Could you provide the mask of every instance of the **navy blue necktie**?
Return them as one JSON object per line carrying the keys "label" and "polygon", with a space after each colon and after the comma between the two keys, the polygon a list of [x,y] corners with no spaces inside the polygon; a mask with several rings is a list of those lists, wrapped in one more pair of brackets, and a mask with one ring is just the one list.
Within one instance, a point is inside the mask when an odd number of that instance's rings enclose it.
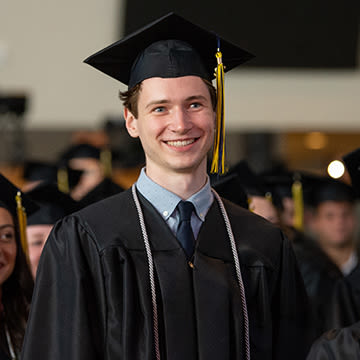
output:
{"label": "navy blue necktie", "polygon": [[177,206],[180,216],[180,220],[176,234],[178,241],[180,242],[188,257],[188,260],[192,255],[194,250],[195,240],[193,232],[191,226],[191,217],[193,210],[194,212],[194,207],[192,203],[187,201],[180,201]]}

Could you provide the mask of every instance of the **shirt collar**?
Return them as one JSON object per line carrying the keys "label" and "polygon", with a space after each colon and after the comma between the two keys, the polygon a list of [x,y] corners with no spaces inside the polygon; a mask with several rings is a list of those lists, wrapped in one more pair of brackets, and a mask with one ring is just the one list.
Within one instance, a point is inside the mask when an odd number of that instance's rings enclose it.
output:
{"label": "shirt collar", "polygon": [[[145,168],[142,168],[141,172],[136,184],[138,190],[156,209],[162,216],[166,220],[172,215],[181,199],[180,197],[164,188],[152,180],[146,175]],[[207,178],[207,181],[204,187],[190,197],[187,201],[191,201],[194,205],[197,216],[203,221],[213,201],[213,195],[211,189],[209,178]]]}

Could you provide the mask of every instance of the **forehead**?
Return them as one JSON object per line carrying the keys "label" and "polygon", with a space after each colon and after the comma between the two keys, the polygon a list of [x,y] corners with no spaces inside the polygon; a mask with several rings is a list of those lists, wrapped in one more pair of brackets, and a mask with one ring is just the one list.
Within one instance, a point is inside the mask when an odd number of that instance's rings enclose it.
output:
{"label": "forehead", "polygon": [[0,207],[0,225],[6,224],[10,224],[13,225],[13,219],[11,213],[6,209],[2,207]]}
{"label": "forehead", "polygon": [[142,82],[141,90],[139,100],[143,99],[144,101],[149,100],[170,100],[185,99],[194,96],[202,96],[208,98],[210,101],[210,94],[207,86],[201,78],[197,76],[183,76],[185,77],[171,78],[165,78],[155,77],[147,79]]}
{"label": "forehead", "polygon": [[325,201],[319,204],[317,208],[318,212],[334,211],[339,210],[339,211],[344,210],[350,210],[354,209],[354,204],[350,202],[346,201],[337,201],[327,200],[329,201]]}

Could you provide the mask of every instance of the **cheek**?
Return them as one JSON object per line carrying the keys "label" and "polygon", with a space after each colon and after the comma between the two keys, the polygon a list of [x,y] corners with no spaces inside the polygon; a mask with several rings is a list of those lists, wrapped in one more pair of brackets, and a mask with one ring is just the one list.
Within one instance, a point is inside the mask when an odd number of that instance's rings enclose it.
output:
{"label": "cheek", "polygon": [[15,244],[10,244],[12,245],[8,245],[3,251],[4,255],[6,258],[8,262],[11,266],[14,266],[15,264],[17,252],[17,245]]}

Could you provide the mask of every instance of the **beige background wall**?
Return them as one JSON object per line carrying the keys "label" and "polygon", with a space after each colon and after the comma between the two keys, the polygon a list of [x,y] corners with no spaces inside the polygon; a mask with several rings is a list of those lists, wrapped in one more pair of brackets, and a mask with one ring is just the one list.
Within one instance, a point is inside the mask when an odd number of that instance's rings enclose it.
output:
{"label": "beige background wall", "polygon": [[[26,91],[32,96],[27,118],[27,128],[96,128],[104,115],[120,113],[121,106],[117,96],[120,84],[82,63],[84,58],[119,38],[119,30],[123,14],[121,0],[100,0],[36,0],[26,1],[2,0],[0,4],[0,92]],[[329,72],[319,71],[295,71],[245,70],[230,73],[226,78],[226,105],[227,127],[239,130],[295,130],[314,129],[337,130],[360,130],[360,71]]]}

